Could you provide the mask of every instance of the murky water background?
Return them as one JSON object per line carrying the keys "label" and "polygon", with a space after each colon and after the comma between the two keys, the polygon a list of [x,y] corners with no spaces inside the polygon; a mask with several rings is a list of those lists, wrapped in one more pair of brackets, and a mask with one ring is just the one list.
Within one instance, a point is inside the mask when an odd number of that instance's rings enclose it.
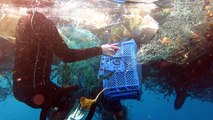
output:
{"label": "murky water background", "polygon": [[[127,109],[128,119],[131,120],[141,119],[146,120],[154,120],[158,119],[167,120],[186,120],[190,119],[199,120],[208,120],[212,119],[213,105],[213,57],[212,47],[213,45],[213,23],[212,25],[213,8],[212,1],[210,0],[208,4],[203,0],[176,0],[172,1],[168,0],[135,0],[122,4],[106,0],[81,0],[77,1],[73,0],[54,0],[55,4],[51,7],[37,8],[35,9],[43,13],[56,24],[61,35],[70,48],[83,48],[97,46],[107,43],[121,42],[130,39],[134,39],[138,45],[139,49],[137,56],[138,62],[143,65],[142,78],[143,90],[141,101],[131,100],[125,100],[121,102]],[[23,120],[27,119],[38,120],[40,110],[33,109],[14,99],[11,89],[12,84],[12,80],[11,76],[14,58],[15,27],[19,17],[25,14],[27,8],[9,4],[10,1],[1,0],[0,11],[0,105],[0,120]],[[99,57],[73,64],[64,64],[57,59],[55,60],[51,77],[54,82],[60,85],[80,84],[82,88],[82,96],[90,94],[92,92],[99,92],[94,90],[102,86],[101,81],[97,85],[96,78],[99,67]],[[187,93],[183,106],[177,110],[174,109],[174,102],[181,90],[180,94]],[[78,72],[85,68],[85,77]],[[71,69],[76,72],[70,73]],[[94,67],[95,71],[89,69]],[[98,117],[92,117],[96,120]],[[60,71],[64,71],[63,75]]]}

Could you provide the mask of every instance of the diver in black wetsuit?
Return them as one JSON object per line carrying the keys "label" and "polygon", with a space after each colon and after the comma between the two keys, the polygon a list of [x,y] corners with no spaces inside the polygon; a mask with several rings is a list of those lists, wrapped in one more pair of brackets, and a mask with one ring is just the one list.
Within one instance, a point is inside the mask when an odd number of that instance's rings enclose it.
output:
{"label": "diver in black wetsuit", "polygon": [[69,106],[70,107],[73,105],[71,100],[68,104],[64,104],[70,97],[72,92],[78,88],[77,86],[72,86],[64,88],[58,86],[51,82],[50,78],[51,66],[54,54],[60,58],[64,62],[71,62],[83,60],[96,56],[103,54],[113,55],[118,47],[115,45],[111,45],[105,44],[100,47],[96,47],[84,49],[69,49],[60,36],[55,26],[52,21],[48,19],[42,14],[38,12],[30,12],[25,16],[21,17],[18,22],[16,30],[16,44],[15,59],[13,75],[13,80],[14,82],[13,87],[13,91],[15,98],[24,103],[34,108],[43,108],[39,119],[45,119],[47,111],[50,107],[58,107],[63,109]]}

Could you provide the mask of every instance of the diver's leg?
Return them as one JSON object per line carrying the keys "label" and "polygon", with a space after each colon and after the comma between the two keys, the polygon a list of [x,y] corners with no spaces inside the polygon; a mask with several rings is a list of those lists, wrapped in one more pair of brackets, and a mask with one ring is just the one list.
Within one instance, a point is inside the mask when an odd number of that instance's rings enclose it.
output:
{"label": "diver's leg", "polygon": [[51,108],[42,108],[40,114],[40,120],[46,120],[48,112],[50,109]]}
{"label": "diver's leg", "polygon": [[73,97],[75,91],[80,87],[76,86],[60,87],[51,82],[49,82],[43,91],[45,91],[46,96],[48,100],[48,103],[46,103],[46,108],[45,106],[44,110],[48,108],[50,110],[48,114],[49,117],[53,119],[64,119],[67,115],[70,110],[74,105],[75,97],[74,99],[74,95]]}

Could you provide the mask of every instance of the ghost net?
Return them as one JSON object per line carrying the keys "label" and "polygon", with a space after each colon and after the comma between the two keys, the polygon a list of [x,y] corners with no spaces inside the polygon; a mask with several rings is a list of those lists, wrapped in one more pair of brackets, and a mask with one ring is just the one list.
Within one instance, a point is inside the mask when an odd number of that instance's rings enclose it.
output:
{"label": "ghost net", "polygon": [[138,59],[142,64],[146,64],[155,62],[161,60],[165,60],[174,63],[179,64],[183,64],[195,59],[208,51],[211,44],[212,43],[204,38],[206,34],[212,26],[212,2],[208,0],[175,0],[173,3],[173,7],[171,11],[170,15],[168,15],[166,21],[159,29],[155,36],[149,44],[142,45],[137,55]]}

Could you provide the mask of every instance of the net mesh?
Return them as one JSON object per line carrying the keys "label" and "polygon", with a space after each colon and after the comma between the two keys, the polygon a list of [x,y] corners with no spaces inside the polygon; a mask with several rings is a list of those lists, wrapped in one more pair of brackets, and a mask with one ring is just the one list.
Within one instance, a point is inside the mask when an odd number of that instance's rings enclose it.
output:
{"label": "net mesh", "polygon": [[206,37],[207,33],[212,29],[212,15],[213,5],[211,1],[209,0],[174,0],[173,7],[170,14],[167,16],[166,21],[159,29],[155,36],[150,43],[144,45],[143,44],[138,53],[138,59],[142,64],[151,63],[160,60],[166,60],[173,63],[179,64],[183,64],[195,59],[205,53],[209,51],[212,41],[207,40]]}

